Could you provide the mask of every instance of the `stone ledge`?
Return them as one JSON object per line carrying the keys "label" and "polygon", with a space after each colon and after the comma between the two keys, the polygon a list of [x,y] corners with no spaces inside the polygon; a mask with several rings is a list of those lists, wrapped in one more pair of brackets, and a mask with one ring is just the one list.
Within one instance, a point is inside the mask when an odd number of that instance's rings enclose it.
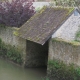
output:
{"label": "stone ledge", "polygon": [[55,38],[51,40],[54,41],[55,41],[67,43],[75,46],[80,46],[80,42],[76,41],[70,41],[59,38]]}

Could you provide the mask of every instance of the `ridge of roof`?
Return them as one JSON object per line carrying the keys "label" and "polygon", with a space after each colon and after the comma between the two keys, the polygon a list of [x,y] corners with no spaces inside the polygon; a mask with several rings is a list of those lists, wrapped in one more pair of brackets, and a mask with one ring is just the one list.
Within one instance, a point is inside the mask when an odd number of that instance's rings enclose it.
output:
{"label": "ridge of roof", "polygon": [[[33,15],[27,22],[27,23],[34,18],[41,14],[48,8],[50,9],[51,8],[58,10],[61,9],[69,10],[69,13],[65,15],[67,15],[75,10],[76,9],[72,7],[68,7],[56,6],[55,7],[49,6],[51,7],[47,6],[43,6],[42,10],[41,8],[40,11]],[[24,22],[23,26],[25,24]],[[76,10],[78,10],[77,8]]]}

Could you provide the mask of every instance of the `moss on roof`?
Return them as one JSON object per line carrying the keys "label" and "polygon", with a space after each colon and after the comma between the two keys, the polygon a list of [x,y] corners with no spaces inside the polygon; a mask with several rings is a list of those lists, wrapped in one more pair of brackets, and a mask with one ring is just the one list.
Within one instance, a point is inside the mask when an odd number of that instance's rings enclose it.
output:
{"label": "moss on roof", "polygon": [[20,37],[21,37],[28,40],[41,44],[44,44],[51,36],[66,20],[72,13],[74,10],[74,8],[66,8],[58,7],[52,8],[54,7],[47,8],[49,7],[43,7],[43,9],[39,11],[40,12],[36,14],[31,18],[21,27],[19,31]]}

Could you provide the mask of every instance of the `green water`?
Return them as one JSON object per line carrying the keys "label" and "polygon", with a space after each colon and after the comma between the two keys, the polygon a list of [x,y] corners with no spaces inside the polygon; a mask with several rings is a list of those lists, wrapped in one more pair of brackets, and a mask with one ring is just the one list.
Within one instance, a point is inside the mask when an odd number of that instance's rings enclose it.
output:
{"label": "green water", "polygon": [[10,62],[3,59],[0,59],[0,80],[42,80],[42,78],[46,76],[46,69],[44,68],[27,68],[25,69],[18,66]]}

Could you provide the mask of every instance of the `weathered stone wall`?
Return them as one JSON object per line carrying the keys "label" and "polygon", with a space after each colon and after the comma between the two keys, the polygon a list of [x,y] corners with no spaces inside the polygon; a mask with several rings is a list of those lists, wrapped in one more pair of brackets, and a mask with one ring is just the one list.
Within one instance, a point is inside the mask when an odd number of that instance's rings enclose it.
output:
{"label": "weathered stone wall", "polygon": [[[47,66],[48,54],[48,42],[46,42],[43,46],[33,42],[29,41],[26,40],[19,37],[20,36],[16,36],[17,35],[16,31],[18,30],[18,28],[12,27],[13,28],[9,27],[0,27],[0,37],[5,44],[9,44],[13,46],[14,46],[22,51],[22,53],[23,57],[22,55],[23,61],[23,66],[30,67],[38,67]],[[15,35],[14,34],[15,32]]]}
{"label": "weathered stone wall", "polygon": [[75,15],[76,10],[67,20],[64,24],[60,26],[60,27],[52,36],[52,38],[58,37],[56,38],[61,38],[68,41],[75,40],[75,36],[77,31],[79,30],[80,22],[80,13],[79,15]]}
{"label": "weathered stone wall", "polygon": [[47,66],[48,54],[48,42],[46,42],[43,46],[39,44],[29,41],[27,41],[27,49],[25,50],[27,50],[26,63],[26,67],[40,67]]}
{"label": "weathered stone wall", "polygon": [[72,63],[77,65],[80,66],[80,43],[78,42],[73,41],[75,42],[67,42],[60,40],[54,40],[52,39],[49,44],[49,53],[48,60],[51,60],[55,59],[60,60],[67,64],[68,64]]}
{"label": "weathered stone wall", "polygon": [[9,44],[13,46],[14,46],[22,51],[22,55],[24,56],[22,56],[25,63],[26,48],[26,40],[19,37],[13,34],[18,28],[12,27],[0,27],[0,37],[5,44]]}

